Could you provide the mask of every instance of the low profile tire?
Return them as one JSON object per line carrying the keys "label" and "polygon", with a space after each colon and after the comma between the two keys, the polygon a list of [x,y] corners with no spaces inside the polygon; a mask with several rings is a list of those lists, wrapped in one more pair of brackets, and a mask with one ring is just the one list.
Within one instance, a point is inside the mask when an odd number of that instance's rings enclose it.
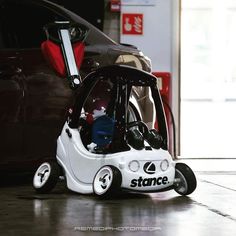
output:
{"label": "low profile tire", "polygon": [[116,195],[115,194],[119,193],[122,179],[120,171],[115,167],[113,166],[104,166],[97,172],[94,178],[93,185],[93,190],[96,195],[101,197],[108,198],[109,198]]}
{"label": "low profile tire", "polygon": [[175,169],[176,167],[175,176],[176,182],[174,188],[174,189],[178,194],[183,195],[188,195],[190,194],[196,189],[197,183],[195,175],[191,169],[190,167],[183,163],[177,163]]}
{"label": "low profile tire", "polygon": [[55,162],[45,162],[40,165],[35,173],[33,180],[33,186],[37,193],[49,193],[56,185],[58,181],[61,171],[61,167]]}

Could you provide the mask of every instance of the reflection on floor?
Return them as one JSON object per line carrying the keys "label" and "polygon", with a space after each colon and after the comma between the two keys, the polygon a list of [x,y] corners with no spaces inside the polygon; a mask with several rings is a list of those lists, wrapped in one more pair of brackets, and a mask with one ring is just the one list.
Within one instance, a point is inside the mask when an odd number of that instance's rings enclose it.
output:
{"label": "reflection on floor", "polygon": [[[31,186],[31,183],[27,181],[21,183],[2,186],[0,198],[0,231],[1,235],[67,235],[112,235],[133,235],[137,236],[149,235],[186,236],[184,235],[199,236],[207,236],[212,235],[216,236],[235,235],[236,229],[236,175],[232,168],[230,171],[204,170],[196,170],[196,174],[198,181],[198,186],[195,192],[188,197],[184,197],[180,196],[172,190],[167,192],[148,194],[123,194],[118,199],[104,200],[99,199],[94,196],[87,196],[74,193],[66,189],[64,182],[60,182],[52,193],[43,195],[35,194]],[[199,166],[191,165],[192,169],[199,169]],[[213,165],[215,161],[211,160],[207,165]],[[206,163],[202,160],[203,167]]]}

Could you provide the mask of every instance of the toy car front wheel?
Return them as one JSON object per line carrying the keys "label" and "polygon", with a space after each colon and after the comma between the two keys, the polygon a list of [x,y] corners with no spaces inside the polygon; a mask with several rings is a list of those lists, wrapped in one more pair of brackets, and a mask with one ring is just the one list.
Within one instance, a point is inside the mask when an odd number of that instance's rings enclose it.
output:
{"label": "toy car front wheel", "polygon": [[112,196],[119,191],[121,184],[121,174],[119,170],[116,167],[112,166],[103,166],[96,174],[93,183],[93,190],[96,195],[103,197],[110,197]]}
{"label": "toy car front wheel", "polygon": [[33,186],[37,193],[47,193],[51,191],[55,186],[59,178],[60,172],[61,170],[59,165],[55,162],[45,162],[40,165],[35,173],[33,180]]}
{"label": "toy car front wheel", "polygon": [[183,163],[177,163],[175,169],[176,167],[175,178],[175,183],[174,190],[181,195],[188,195],[192,193],[196,188],[197,184],[196,178],[193,172],[190,167]]}

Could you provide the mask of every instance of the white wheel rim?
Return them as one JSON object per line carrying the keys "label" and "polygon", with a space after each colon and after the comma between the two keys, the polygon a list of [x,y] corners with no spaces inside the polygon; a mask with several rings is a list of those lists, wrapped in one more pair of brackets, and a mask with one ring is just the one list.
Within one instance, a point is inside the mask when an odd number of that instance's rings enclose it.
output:
{"label": "white wheel rim", "polygon": [[184,194],[186,193],[188,189],[188,185],[186,180],[183,174],[177,169],[176,170],[176,174],[175,178],[178,180],[176,184],[175,185],[175,190],[177,193]]}
{"label": "white wheel rim", "polygon": [[109,167],[104,167],[100,169],[96,175],[94,181],[94,192],[99,195],[101,195],[105,193],[110,188],[113,178],[113,173],[111,168]]}
{"label": "white wheel rim", "polygon": [[47,181],[50,175],[51,171],[51,167],[49,163],[45,163],[41,164],[39,168],[37,170],[34,176],[33,183],[34,187],[37,188],[41,188]]}

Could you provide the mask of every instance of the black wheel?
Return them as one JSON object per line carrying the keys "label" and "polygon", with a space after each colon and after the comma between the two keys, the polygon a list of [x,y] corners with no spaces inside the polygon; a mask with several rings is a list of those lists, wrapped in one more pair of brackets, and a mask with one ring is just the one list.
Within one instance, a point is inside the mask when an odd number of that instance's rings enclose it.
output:
{"label": "black wheel", "polygon": [[95,194],[101,197],[109,198],[113,196],[120,191],[121,183],[122,179],[120,171],[115,167],[113,166],[103,166],[96,174],[94,178],[93,185],[93,190]]}
{"label": "black wheel", "polygon": [[47,193],[51,191],[54,188],[58,181],[61,171],[61,167],[55,162],[45,162],[40,165],[35,173],[33,180],[33,186],[37,193]]}
{"label": "black wheel", "polygon": [[196,189],[197,183],[195,175],[191,169],[190,167],[183,163],[177,163],[175,169],[176,167],[175,177],[175,181],[176,179],[174,190],[181,195],[188,195],[190,194]]}

